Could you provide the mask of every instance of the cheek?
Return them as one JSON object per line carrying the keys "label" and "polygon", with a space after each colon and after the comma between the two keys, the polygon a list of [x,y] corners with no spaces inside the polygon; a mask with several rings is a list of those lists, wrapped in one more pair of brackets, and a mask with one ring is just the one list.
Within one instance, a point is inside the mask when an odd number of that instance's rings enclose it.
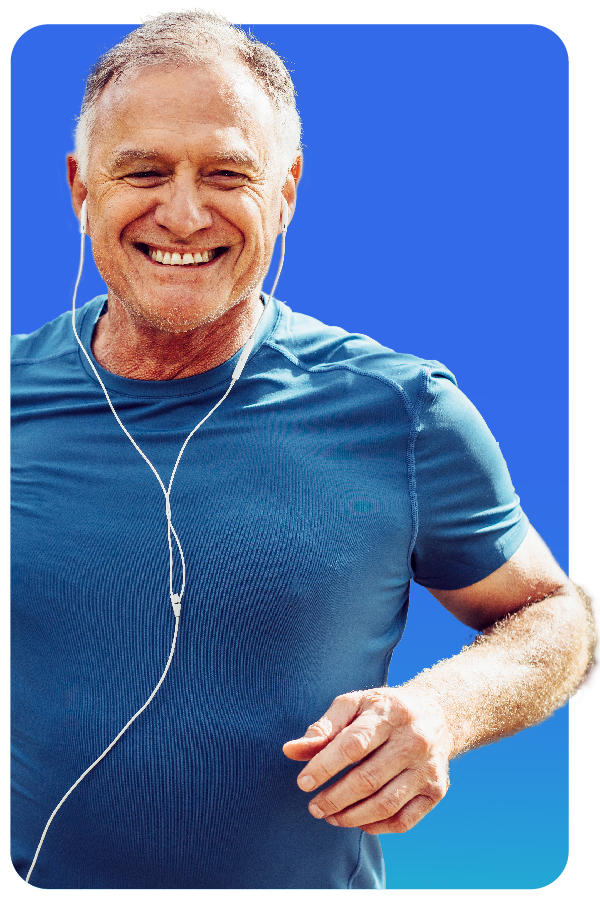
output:
{"label": "cheek", "polygon": [[99,240],[104,243],[117,242],[129,226],[150,214],[152,209],[157,204],[152,204],[151,199],[138,192],[133,196],[128,193],[124,196],[120,190],[100,199],[90,213],[91,233],[95,230]]}
{"label": "cheek", "polygon": [[248,249],[261,264],[266,264],[267,266],[273,252],[276,240],[278,228],[278,220],[274,220],[266,211],[262,211],[254,217],[245,234],[246,245]]}
{"label": "cheek", "polygon": [[250,195],[240,199],[236,210],[232,209],[229,221],[236,226],[243,236],[245,245],[260,250],[270,243],[270,236],[273,229],[271,205],[266,199],[261,196]]}

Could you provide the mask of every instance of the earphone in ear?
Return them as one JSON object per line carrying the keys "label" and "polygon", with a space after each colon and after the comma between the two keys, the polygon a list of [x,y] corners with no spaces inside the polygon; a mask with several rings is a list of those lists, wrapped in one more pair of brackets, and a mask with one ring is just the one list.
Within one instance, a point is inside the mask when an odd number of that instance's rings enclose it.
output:
{"label": "earphone in ear", "polygon": [[82,205],[80,213],[80,230],[81,234],[85,234],[87,226],[87,199],[84,199]]}
{"label": "earphone in ear", "polygon": [[281,218],[281,229],[283,234],[287,231],[289,220],[289,208],[287,202],[284,197],[282,197]]}
{"label": "earphone in ear", "polygon": [[[175,620],[175,627],[169,656],[159,681],[146,701],[128,721],[108,746],[79,777],[64,795],[49,817],[39,842],[25,880],[29,882],[50,825],[61,807],[70,795],[90,772],[100,763],[130,726],[150,704],[163,683],[171,664],[175,650],[179,628],[181,604],[185,589],[186,569],[185,558],[181,544],[171,520],[170,496],[172,484],[184,450],[194,434],[225,400],[240,377],[254,347],[255,334],[261,318],[271,300],[283,266],[285,247],[285,237],[289,221],[289,209],[286,200],[282,196],[281,217],[281,253],[278,269],[270,295],[265,299],[262,311],[252,333],[246,342],[231,376],[230,385],[218,401],[191,431],[181,447],[167,488],[153,464],[139,447],[117,414],[105,385],[77,331],[76,318],[76,299],[84,262],[85,237],[87,226],[87,200],[83,201],[79,216],[80,226],[80,260],[72,300],[72,327],[77,343],[100,384],[112,413],[123,432],[149,466],[159,482],[166,501],[167,533],[170,565],[169,570],[169,592]],[[175,539],[181,560],[182,578],[181,586],[177,594],[173,589],[173,553],[171,534]]]}

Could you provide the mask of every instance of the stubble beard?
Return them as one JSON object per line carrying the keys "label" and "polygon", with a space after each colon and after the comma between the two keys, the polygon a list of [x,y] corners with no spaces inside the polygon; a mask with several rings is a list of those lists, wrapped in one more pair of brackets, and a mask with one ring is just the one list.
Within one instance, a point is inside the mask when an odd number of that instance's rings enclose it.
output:
{"label": "stubble beard", "polygon": [[241,304],[250,300],[254,294],[260,292],[266,273],[262,277],[256,276],[232,300],[230,295],[220,306],[207,312],[200,318],[196,315],[192,318],[186,319],[182,309],[175,306],[165,314],[153,314],[152,310],[131,301],[123,291],[119,291],[108,285],[108,297],[110,302],[111,297],[117,300],[123,311],[139,327],[156,331],[164,334],[183,335],[214,324]]}

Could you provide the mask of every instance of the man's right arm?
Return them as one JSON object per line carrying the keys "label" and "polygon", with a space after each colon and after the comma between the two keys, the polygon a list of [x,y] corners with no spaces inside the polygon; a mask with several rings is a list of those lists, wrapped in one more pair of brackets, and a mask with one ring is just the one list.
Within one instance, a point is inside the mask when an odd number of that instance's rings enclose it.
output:
{"label": "man's right arm", "polygon": [[309,728],[304,737],[283,746],[287,757],[309,762],[298,776],[299,788],[312,792],[353,763],[354,769],[310,800],[309,812],[335,826],[359,827],[370,833],[404,832],[413,826],[444,797],[448,784],[447,768],[449,759],[465,751],[499,739],[542,721],[567,700],[579,685],[591,663],[594,645],[594,629],[588,600],[563,574],[539,536],[532,530],[512,558],[480,583],[458,591],[440,592],[448,608],[465,623],[485,630],[469,648],[429,669],[399,688],[378,688],[339,696],[320,720]]}

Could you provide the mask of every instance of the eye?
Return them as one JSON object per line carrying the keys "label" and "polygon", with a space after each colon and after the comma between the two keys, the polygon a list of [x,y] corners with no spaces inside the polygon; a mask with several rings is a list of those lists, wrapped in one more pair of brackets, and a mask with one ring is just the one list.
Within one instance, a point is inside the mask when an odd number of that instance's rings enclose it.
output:
{"label": "eye", "polygon": [[203,182],[228,189],[238,187],[244,184],[248,181],[248,177],[242,173],[230,170],[217,170],[203,177]]}
{"label": "eye", "polygon": [[154,170],[145,170],[147,171],[133,172],[129,173],[123,176],[123,180],[139,187],[145,187],[143,188],[153,187],[162,184],[168,179],[168,175],[162,172]]}

